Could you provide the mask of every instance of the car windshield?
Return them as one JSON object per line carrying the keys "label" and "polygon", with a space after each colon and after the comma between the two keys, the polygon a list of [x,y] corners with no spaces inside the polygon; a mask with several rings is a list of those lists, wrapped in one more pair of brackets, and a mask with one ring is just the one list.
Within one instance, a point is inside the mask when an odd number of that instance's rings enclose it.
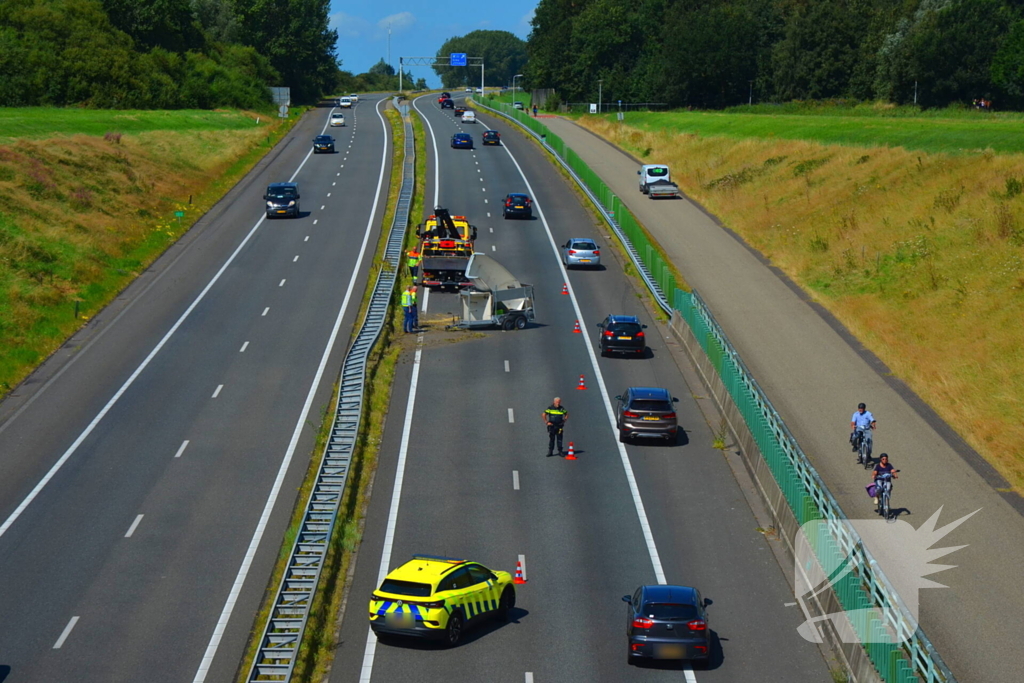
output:
{"label": "car windshield", "polygon": [[672,407],[671,402],[662,400],[644,399],[634,399],[631,404],[630,410],[634,410],[658,412],[672,412]]}
{"label": "car windshield", "polygon": [[658,177],[666,176],[669,172],[667,168],[650,168],[647,172],[649,176]]}
{"label": "car windshield", "polygon": [[332,118],[344,118],[344,115],[340,113],[334,113],[332,116]]}
{"label": "car windshield", "polygon": [[414,597],[429,597],[432,593],[432,586],[428,584],[385,578],[381,585],[379,591],[385,593],[409,596]]}
{"label": "car windshield", "polygon": [[647,603],[643,608],[642,613],[650,618],[668,621],[689,621],[699,617],[696,608],[692,605],[684,604],[662,603]]}
{"label": "car windshield", "polygon": [[639,332],[641,329],[640,325],[636,323],[620,322],[609,324],[606,329],[613,332],[625,333],[627,334]]}
{"label": "car windshield", "polygon": [[319,136],[315,139],[319,142],[324,143],[331,142],[331,138],[326,136]]}
{"label": "car windshield", "polygon": [[585,241],[578,241],[574,242],[571,248],[579,250],[588,250],[592,251],[597,249],[596,243]]}
{"label": "car windshield", "polygon": [[296,191],[290,188],[288,189],[272,189],[268,190],[268,198],[275,199],[285,199],[294,198]]}

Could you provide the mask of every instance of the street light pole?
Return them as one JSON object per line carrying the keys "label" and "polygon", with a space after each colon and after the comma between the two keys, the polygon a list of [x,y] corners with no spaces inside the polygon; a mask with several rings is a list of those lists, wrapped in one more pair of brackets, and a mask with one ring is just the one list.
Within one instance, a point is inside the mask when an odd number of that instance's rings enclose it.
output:
{"label": "street light pole", "polygon": [[748,105],[752,105],[752,85],[754,81],[750,80],[749,82],[750,90],[749,89]]}
{"label": "street light pole", "polygon": [[484,95],[484,63],[481,59],[481,89],[480,87],[481,100],[482,102]]}
{"label": "street light pole", "polygon": [[524,75],[522,74],[517,74],[513,76],[512,85],[513,83],[513,94],[515,97],[516,91],[517,93],[516,86],[516,79],[521,77]]}
{"label": "street light pole", "polygon": [[598,110],[598,114],[602,113],[601,112],[602,96],[602,91],[603,79],[599,79],[599,95]]}

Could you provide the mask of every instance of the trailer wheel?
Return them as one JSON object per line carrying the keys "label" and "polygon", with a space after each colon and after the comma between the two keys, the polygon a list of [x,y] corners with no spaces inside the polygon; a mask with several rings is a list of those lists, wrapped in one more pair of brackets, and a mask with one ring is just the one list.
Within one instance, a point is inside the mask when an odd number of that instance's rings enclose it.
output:
{"label": "trailer wheel", "polygon": [[515,319],[515,325],[516,329],[521,330],[525,329],[527,326],[527,321],[526,317],[522,316],[517,316]]}
{"label": "trailer wheel", "polygon": [[514,329],[515,325],[515,321],[510,317],[506,317],[502,324],[502,329],[505,331],[510,331]]}

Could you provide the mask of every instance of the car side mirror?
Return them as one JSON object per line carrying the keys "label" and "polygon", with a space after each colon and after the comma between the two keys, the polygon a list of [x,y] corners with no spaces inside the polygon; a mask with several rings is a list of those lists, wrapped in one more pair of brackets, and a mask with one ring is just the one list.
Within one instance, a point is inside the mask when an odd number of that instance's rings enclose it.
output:
{"label": "car side mirror", "polygon": [[614,398],[618,401],[622,401],[622,396],[620,395],[618,395]]}
{"label": "car side mirror", "polygon": [[704,598],[702,602],[702,607],[706,608],[713,604],[712,600],[708,598]]}
{"label": "car side mirror", "polygon": [[672,400],[672,402],[677,403],[681,400],[680,399],[676,397],[673,397]]}
{"label": "car side mirror", "polygon": [[264,200],[267,200],[268,199],[268,195],[264,194],[263,197]]}
{"label": "car side mirror", "polygon": [[296,200],[300,199],[300,195],[298,194],[296,194],[295,197]]}
{"label": "car side mirror", "polygon": [[622,597],[622,601],[628,604],[632,604],[631,596],[630,595],[626,595]]}
{"label": "car side mirror", "polygon": [[641,325],[642,329],[647,329],[648,326],[646,325]]}
{"label": "car side mirror", "polygon": [[596,323],[596,327],[603,329],[604,327],[605,326],[601,323]]}
{"label": "car side mirror", "polygon": [[638,170],[637,173],[637,175],[641,175],[641,171]]}
{"label": "car side mirror", "polygon": [[477,228],[474,226],[472,226],[472,239],[475,241],[477,238]]}

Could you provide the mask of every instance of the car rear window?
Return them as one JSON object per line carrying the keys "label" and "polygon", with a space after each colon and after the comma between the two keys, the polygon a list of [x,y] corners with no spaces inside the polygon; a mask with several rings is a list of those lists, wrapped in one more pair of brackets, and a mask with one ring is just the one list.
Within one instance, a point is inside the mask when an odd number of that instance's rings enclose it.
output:
{"label": "car rear window", "polygon": [[647,171],[647,175],[654,177],[660,177],[668,175],[668,169],[664,168],[652,168]]}
{"label": "car rear window", "polygon": [[578,241],[573,243],[573,248],[581,250],[596,250],[597,248],[596,244],[592,242]]}
{"label": "car rear window", "polygon": [[432,593],[432,588],[430,584],[426,584],[385,578],[380,587],[380,592],[415,597],[429,597]]}
{"label": "car rear window", "polygon": [[673,410],[671,402],[662,400],[642,399],[634,399],[631,404],[631,410],[651,411],[670,412]]}
{"label": "car rear window", "polygon": [[699,616],[695,606],[686,604],[660,603],[647,603],[643,608],[642,613],[650,618],[669,621],[689,621],[698,618]]}
{"label": "car rear window", "polygon": [[641,331],[641,326],[636,323],[613,323],[607,326],[608,331],[623,333],[635,333]]}

